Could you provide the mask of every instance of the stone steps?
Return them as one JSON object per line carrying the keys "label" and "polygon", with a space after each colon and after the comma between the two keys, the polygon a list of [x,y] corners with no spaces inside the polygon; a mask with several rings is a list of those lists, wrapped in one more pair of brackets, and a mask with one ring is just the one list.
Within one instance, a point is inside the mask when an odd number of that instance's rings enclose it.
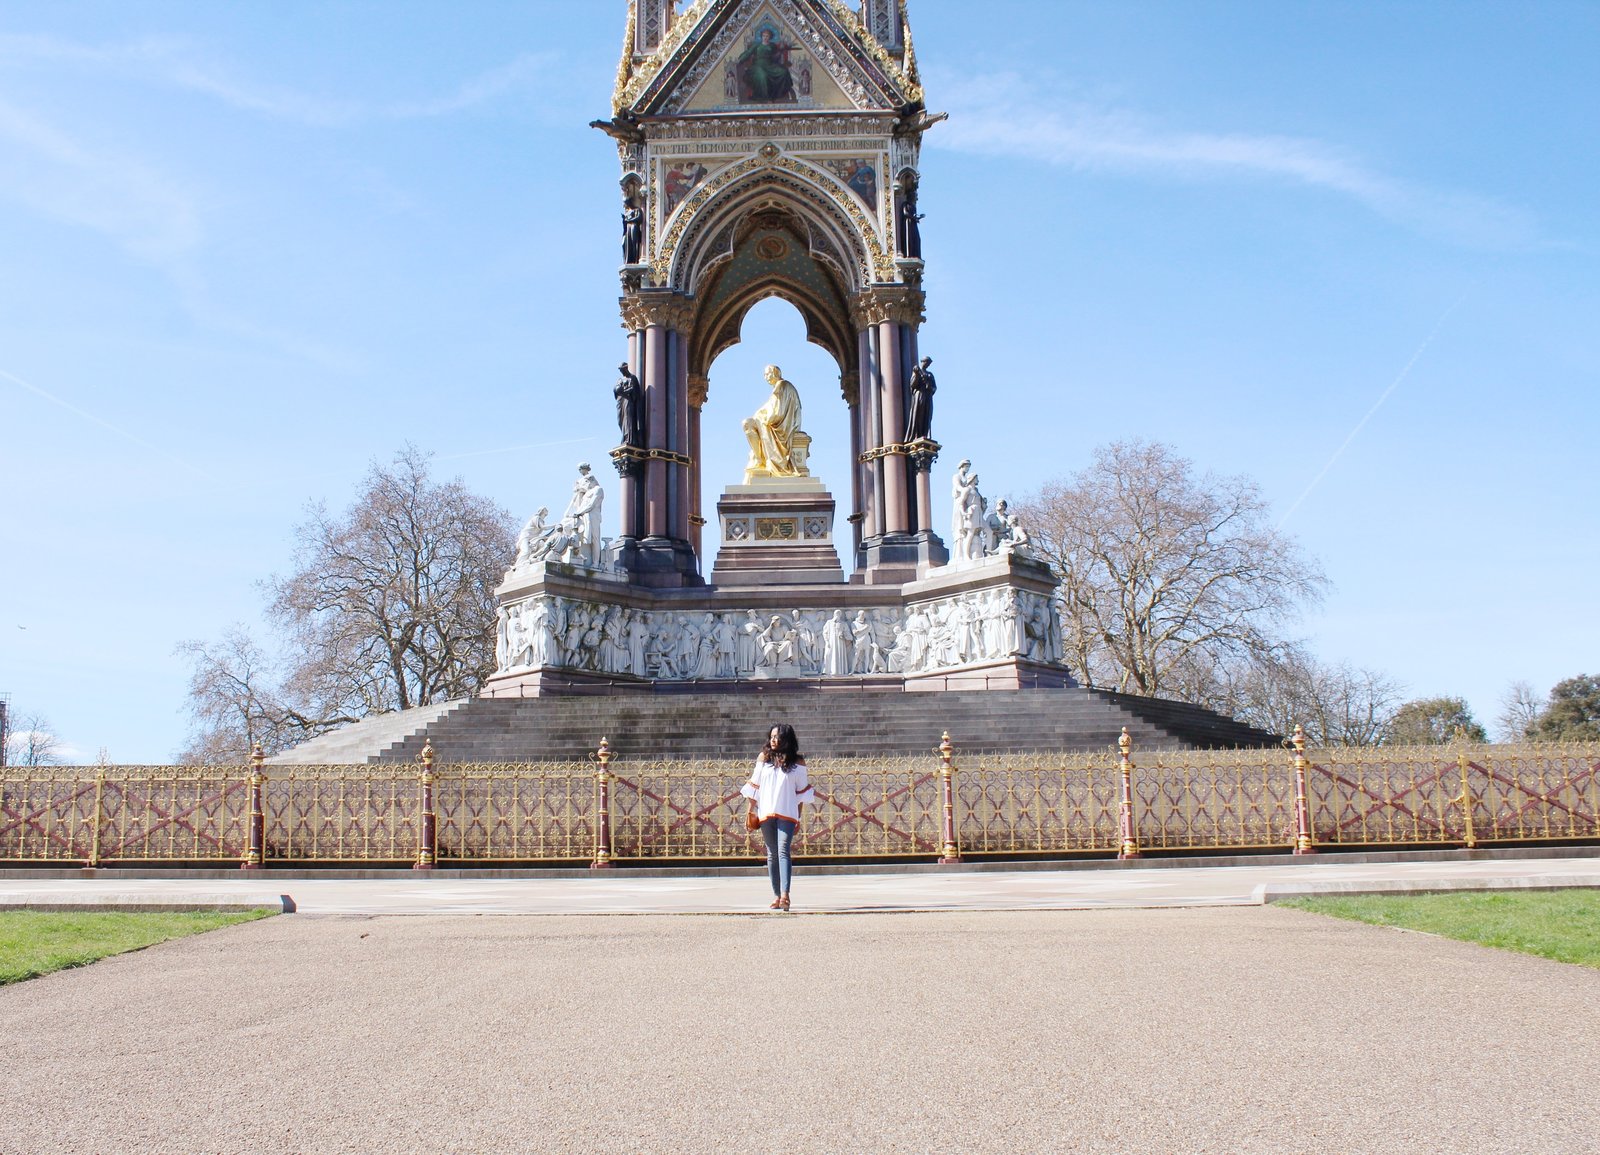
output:
{"label": "stone steps", "polygon": [[[442,762],[504,762],[583,759],[606,737],[620,758],[742,759],[753,754],[770,723],[784,720],[797,728],[804,749],[815,758],[930,753],[946,730],[962,751],[1108,750],[1126,725],[1139,749],[1273,744],[1277,739],[1229,719],[1185,704],[1069,688],[909,693],[886,691],[826,692],[803,691],[750,694],[649,694],[469,700],[452,704],[432,719],[416,711],[390,716],[385,726],[354,735],[355,726],[335,733],[349,761],[413,761],[420,752],[426,733]],[[283,757],[297,761],[328,761],[326,745],[306,756],[310,743]]]}

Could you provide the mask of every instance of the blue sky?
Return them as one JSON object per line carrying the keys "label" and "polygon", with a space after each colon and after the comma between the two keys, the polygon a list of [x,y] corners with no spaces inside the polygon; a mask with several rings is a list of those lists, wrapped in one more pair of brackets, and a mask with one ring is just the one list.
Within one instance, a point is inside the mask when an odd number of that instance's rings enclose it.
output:
{"label": "blue sky", "polygon": [[[920,0],[911,15],[932,109],[951,114],[926,140],[922,204],[929,304],[922,342],[940,374],[936,430],[950,460],[971,457],[992,496],[1020,496],[1085,464],[1096,444],[1133,435],[1167,441],[1208,470],[1250,475],[1335,584],[1300,630],[1321,656],[1386,670],[1414,695],[1463,694],[1487,723],[1508,683],[1600,671],[1595,445],[1600,442],[1599,3],[1044,2]],[[42,711],[78,756],[161,762],[183,743],[186,668],[173,646],[260,619],[259,579],[284,569],[307,501],[347,502],[368,466],[410,441],[519,516],[565,498],[578,460],[602,460],[615,438],[610,386],[625,345],[617,317],[616,152],[587,122],[607,113],[626,7],[621,1],[425,3],[8,0],[0,20],[0,433],[9,557],[0,571],[0,687],[20,710]],[[798,313],[768,301],[715,367],[706,414],[708,504],[739,475],[738,422],[761,401],[760,365],[776,360],[803,391],[819,476],[844,495],[846,415],[828,357],[802,341]]]}

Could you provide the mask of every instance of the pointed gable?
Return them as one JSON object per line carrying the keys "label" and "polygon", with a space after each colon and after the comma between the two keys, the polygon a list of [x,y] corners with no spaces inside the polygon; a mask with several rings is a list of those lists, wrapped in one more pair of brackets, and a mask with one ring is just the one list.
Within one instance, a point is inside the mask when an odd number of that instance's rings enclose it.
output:
{"label": "pointed gable", "polygon": [[616,111],[642,117],[719,112],[897,110],[921,99],[920,87],[848,9],[834,0],[704,0],[682,15],[655,56],[635,67],[617,94]]}

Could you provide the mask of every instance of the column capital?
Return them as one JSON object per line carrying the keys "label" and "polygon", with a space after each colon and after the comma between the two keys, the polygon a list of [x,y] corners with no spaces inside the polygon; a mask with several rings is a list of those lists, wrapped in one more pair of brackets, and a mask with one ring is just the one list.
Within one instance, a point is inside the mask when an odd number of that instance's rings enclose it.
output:
{"label": "column capital", "polygon": [[849,301],[852,321],[858,330],[886,322],[894,322],[915,329],[924,322],[925,293],[913,287],[892,285],[875,285],[853,296]]}
{"label": "column capital", "polygon": [[628,293],[619,300],[623,327],[632,333],[654,326],[675,330],[681,333],[687,333],[692,325],[696,304],[694,298],[671,290],[642,290]]}
{"label": "column capital", "polygon": [[705,374],[690,373],[687,378],[688,390],[688,402],[692,408],[701,408],[706,403],[709,393],[709,377]]}
{"label": "column capital", "polygon": [[858,406],[860,399],[860,374],[858,370],[853,369],[844,371],[841,375],[841,390],[842,396],[847,405],[853,407]]}

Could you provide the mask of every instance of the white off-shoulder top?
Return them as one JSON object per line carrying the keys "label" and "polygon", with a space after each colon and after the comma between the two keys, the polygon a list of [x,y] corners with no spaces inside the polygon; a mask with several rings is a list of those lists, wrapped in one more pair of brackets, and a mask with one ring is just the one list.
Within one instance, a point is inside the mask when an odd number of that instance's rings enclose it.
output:
{"label": "white off-shoulder top", "polygon": [[815,793],[809,782],[806,764],[799,761],[786,773],[775,764],[757,759],[750,778],[741,790],[741,794],[756,801],[758,817],[763,821],[770,817],[779,817],[799,822],[801,804],[815,803]]}

